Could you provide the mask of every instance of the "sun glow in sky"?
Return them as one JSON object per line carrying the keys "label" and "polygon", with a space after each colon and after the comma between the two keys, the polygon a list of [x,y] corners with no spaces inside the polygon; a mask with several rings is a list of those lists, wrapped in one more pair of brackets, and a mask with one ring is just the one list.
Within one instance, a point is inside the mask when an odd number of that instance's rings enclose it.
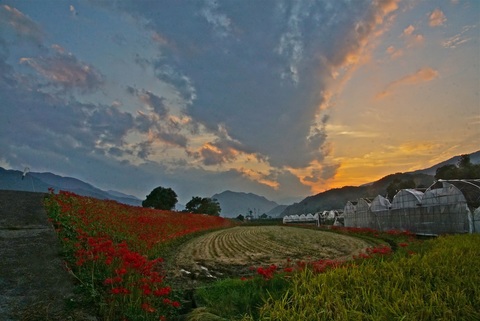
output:
{"label": "sun glow in sky", "polygon": [[19,170],[28,165],[32,171],[50,171],[61,175],[77,177],[101,188],[122,191],[143,198],[156,186],[172,187],[183,204],[195,196],[208,196],[227,190],[256,193],[285,205],[331,188],[368,183],[389,174],[425,168],[457,155],[480,150],[480,54],[480,1],[445,0],[305,1],[301,0],[231,1],[14,1],[2,0],[0,9],[0,166]]}

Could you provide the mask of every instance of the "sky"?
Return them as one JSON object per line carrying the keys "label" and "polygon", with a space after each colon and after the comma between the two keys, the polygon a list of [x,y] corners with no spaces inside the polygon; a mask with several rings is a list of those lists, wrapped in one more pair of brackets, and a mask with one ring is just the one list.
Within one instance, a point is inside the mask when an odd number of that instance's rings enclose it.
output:
{"label": "sky", "polygon": [[255,193],[281,204],[289,204],[332,188],[369,183],[389,174],[426,168],[454,156],[480,150],[480,0],[442,0],[321,0],[216,0],[18,1],[0,0],[0,167],[53,173],[78,178],[103,189],[120,191],[143,199],[156,186],[173,188],[183,205],[194,196],[208,197],[226,190]]}

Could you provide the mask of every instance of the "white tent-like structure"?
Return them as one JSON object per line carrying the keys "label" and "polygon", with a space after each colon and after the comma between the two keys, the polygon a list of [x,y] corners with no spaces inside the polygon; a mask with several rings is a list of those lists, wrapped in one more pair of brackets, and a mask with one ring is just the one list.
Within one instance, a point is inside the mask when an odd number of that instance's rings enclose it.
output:
{"label": "white tent-like structure", "polygon": [[414,208],[422,205],[423,192],[412,189],[402,189],[394,196],[391,205],[391,209],[408,208]]}
{"label": "white tent-like structure", "polygon": [[373,199],[370,205],[370,210],[373,212],[388,210],[391,206],[391,204],[389,200],[381,195],[379,195]]}

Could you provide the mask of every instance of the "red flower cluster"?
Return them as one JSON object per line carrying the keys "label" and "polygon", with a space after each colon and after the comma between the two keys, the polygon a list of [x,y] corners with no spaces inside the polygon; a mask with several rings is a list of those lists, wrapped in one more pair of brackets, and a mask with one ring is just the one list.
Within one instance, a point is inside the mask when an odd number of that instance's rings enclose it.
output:
{"label": "red flower cluster", "polygon": [[257,274],[261,275],[265,280],[269,280],[272,278],[273,278],[274,273],[276,272],[278,267],[275,265],[273,264],[265,268],[261,267],[258,267],[257,270]]}
{"label": "red flower cluster", "polygon": [[361,253],[357,256],[353,256],[354,259],[367,259],[371,258],[375,256],[386,256],[392,254],[392,250],[389,246],[385,245],[379,245],[377,246],[372,248],[368,248],[366,249],[366,253]]}
{"label": "red flower cluster", "polygon": [[[229,220],[219,217],[163,211],[130,206],[114,202],[79,196],[69,192],[61,192],[55,195],[51,189],[51,195],[46,204],[49,209],[51,221],[67,247],[73,249],[75,273],[89,275],[91,280],[85,280],[104,287],[107,297],[105,302],[117,305],[107,310],[115,311],[124,307],[126,301],[137,306],[125,306],[125,310],[138,309],[148,314],[154,314],[161,319],[165,316],[160,313],[180,307],[180,302],[171,298],[172,289],[164,284],[163,259],[156,257],[159,249],[168,241],[194,232],[230,226],[234,224]],[[100,280],[93,280],[93,275]]]}

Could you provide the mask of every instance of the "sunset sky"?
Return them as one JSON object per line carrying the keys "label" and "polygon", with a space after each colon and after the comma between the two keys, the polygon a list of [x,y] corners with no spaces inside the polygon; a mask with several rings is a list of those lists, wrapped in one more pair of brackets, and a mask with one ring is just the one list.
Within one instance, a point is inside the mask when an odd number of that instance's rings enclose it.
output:
{"label": "sunset sky", "polygon": [[112,189],[144,198],[155,186],[171,187],[184,205],[193,196],[208,197],[226,190],[255,193],[285,205],[335,187],[368,183],[389,174],[425,168],[454,156],[480,150],[480,1],[445,0],[309,1],[278,0],[90,1],[0,1],[0,166],[9,169],[45,171],[81,179],[103,189]]}

